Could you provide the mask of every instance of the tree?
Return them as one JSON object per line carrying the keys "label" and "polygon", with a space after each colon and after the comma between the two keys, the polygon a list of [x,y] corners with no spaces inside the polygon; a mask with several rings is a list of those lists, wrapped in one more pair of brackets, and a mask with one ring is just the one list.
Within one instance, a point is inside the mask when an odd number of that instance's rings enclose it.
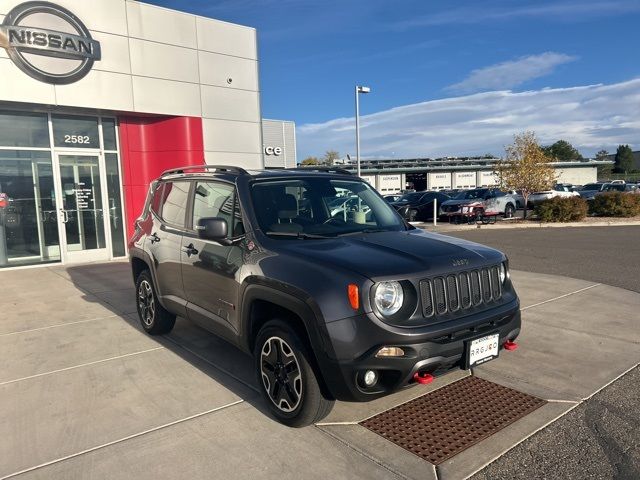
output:
{"label": "tree", "polygon": [[310,165],[318,165],[321,163],[320,162],[317,157],[306,157],[301,163],[301,165],[305,166]]}
{"label": "tree", "polygon": [[627,145],[619,145],[616,152],[615,161],[614,172],[619,173],[628,173],[634,169],[634,159],[632,149]]}
{"label": "tree", "polygon": [[579,161],[583,159],[582,155],[568,142],[563,140],[560,140],[549,146],[542,147],[543,152],[553,161],[560,161],[564,162],[573,161]]}
{"label": "tree", "polygon": [[[610,164],[605,165],[599,165],[597,168],[598,177],[599,179],[603,177],[609,176],[612,172],[614,166]],[[606,161],[610,160],[608,151],[603,149],[597,152],[595,156],[595,161]]]}
{"label": "tree", "polygon": [[325,152],[325,154],[323,158],[322,163],[329,166],[333,166],[335,161],[339,159],[340,157],[339,153],[336,151],[330,150]]}
{"label": "tree", "polygon": [[524,206],[524,217],[526,219],[528,198],[532,193],[550,189],[556,181],[556,174],[554,169],[550,164],[551,160],[546,155],[537,142],[534,132],[524,132],[514,135],[514,143],[505,147],[506,156],[504,160],[498,163],[495,170],[500,187],[504,190],[519,190],[523,196]]}

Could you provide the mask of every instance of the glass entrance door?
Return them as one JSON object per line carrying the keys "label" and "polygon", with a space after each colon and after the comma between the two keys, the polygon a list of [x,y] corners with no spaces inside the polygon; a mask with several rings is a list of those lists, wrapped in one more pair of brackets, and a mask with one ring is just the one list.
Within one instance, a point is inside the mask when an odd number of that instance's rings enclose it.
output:
{"label": "glass entrance door", "polygon": [[107,247],[106,224],[107,220],[104,208],[104,169],[101,163],[99,155],[73,154],[59,154],[57,156],[58,171],[59,219],[62,224],[61,233],[63,254],[66,262],[75,262],[105,260],[109,258],[109,252]]}

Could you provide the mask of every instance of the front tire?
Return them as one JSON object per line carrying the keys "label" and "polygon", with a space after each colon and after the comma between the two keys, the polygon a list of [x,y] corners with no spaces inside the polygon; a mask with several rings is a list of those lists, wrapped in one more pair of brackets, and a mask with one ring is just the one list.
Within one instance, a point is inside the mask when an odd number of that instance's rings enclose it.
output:
{"label": "front tire", "polygon": [[506,205],[504,214],[504,218],[513,218],[516,208],[510,203]]}
{"label": "front tire", "polygon": [[173,329],[176,320],[176,316],[165,309],[159,302],[153,284],[150,272],[145,269],[136,280],[136,302],[139,319],[144,330],[151,335],[160,335],[168,333]]}
{"label": "front tire", "polygon": [[258,333],[254,353],[254,358],[258,383],[263,397],[272,413],[278,421],[291,427],[304,427],[317,422],[328,415],[335,401],[326,398],[322,393],[319,381],[314,371],[310,355],[297,333],[286,323],[278,320],[274,320],[265,324]]}

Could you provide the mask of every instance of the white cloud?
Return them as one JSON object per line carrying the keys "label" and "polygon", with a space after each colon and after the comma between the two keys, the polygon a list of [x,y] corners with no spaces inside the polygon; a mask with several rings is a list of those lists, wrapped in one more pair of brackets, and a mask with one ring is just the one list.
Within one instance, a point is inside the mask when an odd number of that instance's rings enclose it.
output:
{"label": "white cloud", "polygon": [[[594,85],[520,92],[496,91],[431,101],[403,106],[361,117],[361,145],[363,157],[405,158],[432,157],[452,155],[479,155],[487,153],[502,154],[504,145],[511,142],[513,134],[526,130],[534,130],[542,143],[550,143],[560,139],[568,140],[585,155],[591,155],[601,148],[612,150],[621,142],[640,147],[640,119],[638,107],[640,103],[640,77],[626,82],[607,85]],[[301,159],[309,155],[319,155],[330,149],[354,156],[354,118],[339,118],[324,123],[300,125],[297,130],[298,154]]]}
{"label": "white cloud", "polygon": [[446,88],[446,90],[465,93],[486,90],[506,89],[518,86],[529,80],[550,74],[558,66],[576,60],[576,57],[554,52],[546,52],[541,54],[525,56],[515,60],[500,63],[472,71],[467,78]]}

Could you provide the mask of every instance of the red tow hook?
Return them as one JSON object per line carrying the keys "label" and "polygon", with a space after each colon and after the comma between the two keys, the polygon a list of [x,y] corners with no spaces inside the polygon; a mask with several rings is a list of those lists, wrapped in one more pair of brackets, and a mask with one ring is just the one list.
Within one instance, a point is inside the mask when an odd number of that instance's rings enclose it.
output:
{"label": "red tow hook", "polygon": [[505,350],[512,351],[516,350],[518,348],[518,344],[510,340],[508,340],[504,342],[503,346]]}
{"label": "red tow hook", "polygon": [[434,377],[430,374],[425,372],[425,373],[416,372],[413,377],[414,381],[421,384],[426,385],[431,383],[434,379]]}

